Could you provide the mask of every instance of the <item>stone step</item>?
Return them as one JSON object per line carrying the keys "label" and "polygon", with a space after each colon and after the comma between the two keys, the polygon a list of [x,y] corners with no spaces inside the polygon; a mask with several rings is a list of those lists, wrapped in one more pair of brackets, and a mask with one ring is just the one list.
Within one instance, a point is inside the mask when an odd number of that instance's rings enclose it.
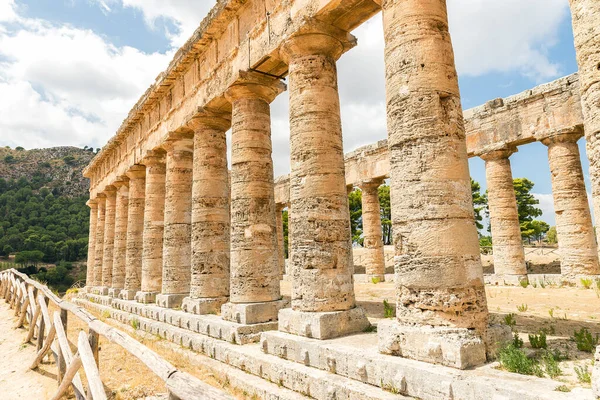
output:
{"label": "stone step", "polygon": [[137,328],[154,334],[228,365],[232,366],[277,385],[318,400],[393,400],[411,398],[399,394],[394,387],[388,387],[389,391],[376,386],[361,382],[328,372],[289,361],[273,355],[264,353],[258,343],[246,344],[242,346],[238,345],[175,326],[165,322],[161,322],[80,298],[75,300],[76,303],[100,314],[109,313],[112,318],[123,323],[130,324],[135,320]]}

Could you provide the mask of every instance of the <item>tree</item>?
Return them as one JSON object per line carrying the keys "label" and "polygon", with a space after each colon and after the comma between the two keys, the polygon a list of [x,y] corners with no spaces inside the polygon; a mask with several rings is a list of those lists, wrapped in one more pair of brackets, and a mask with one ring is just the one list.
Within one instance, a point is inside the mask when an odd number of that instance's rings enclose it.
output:
{"label": "tree", "polygon": [[36,265],[41,261],[44,256],[44,253],[38,250],[33,250],[31,251],[22,251],[16,254],[15,258],[15,262],[19,264],[23,264],[32,263]]}
{"label": "tree", "polygon": [[546,235],[546,240],[548,244],[556,244],[558,243],[558,239],[557,235],[556,226],[551,226],[553,227],[550,227]]}
{"label": "tree", "polygon": [[363,244],[362,232],[362,192],[359,190],[353,190],[348,196],[349,204],[350,218],[352,237],[352,242],[354,243]]}
{"label": "tree", "polygon": [[536,235],[540,226],[539,224],[533,225],[530,223],[537,217],[542,216],[542,210],[534,206],[539,205],[539,200],[535,198],[531,192],[535,184],[526,178],[515,178],[513,182],[517,204],[518,215],[522,237],[529,240]]}
{"label": "tree", "polygon": [[483,223],[482,225],[483,218],[482,211],[487,213],[487,209],[488,201],[487,194],[481,194],[481,188],[479,183],[475,181],[471,177],[471,187],[472,197],[474,209],[474,214],[476,226],[478,230],[483,230]]}
{"label": "tree", "polygon": [[534,220],[532,221],[524,221],[521,225],[521,232],[523,237],[527,238],[530,244],[532,238],[540,243],[545,234],[551,228],[546,222],[538,220]]}
{"label": "tree", "polygon": [[390,189],[390,185],[385,184],[378,187],[378,194],[380,205],[381,222],[382,226],[383,240],[384,245],[392,245],[392,231],[391,212]]}

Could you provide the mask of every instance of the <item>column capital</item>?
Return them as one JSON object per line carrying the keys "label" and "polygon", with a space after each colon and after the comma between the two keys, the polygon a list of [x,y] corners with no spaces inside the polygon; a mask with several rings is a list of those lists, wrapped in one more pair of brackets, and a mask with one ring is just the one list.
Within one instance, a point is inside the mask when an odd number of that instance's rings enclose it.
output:
{"label": "column capital", "polygon": [[114,186],[114,182],[113,184],[109,185],[106,186],[103,192],[107,198],[112,198],[116,197],[117,188]]}
{"label": "column capital", "polygon": [[569,142],[576,143],[584,134],[582,130],[576,130],[564,131],[558,132],[548,137],[539,139],[540,142],[547,146],[557,143]]}
{"label": "column capital", "polygon": [[193,133],[175,132],[171,132],[168,136],[166,141],[159,146],[168,153],[177,152],[188,152],[193,153]]}
{"label": "column capital", "polygon": [[489,161],[503,159],[507,159],[514,153],[518,152],[518,149],[515,147],[509,146],[511,147],[505,147],[488,151],[479,155],[484,161]]}
{"label": "column capital", "polygon": [[165,156],[164,151],[156,150],[146,151],[146,156],[140,161],[143,165],[148,166],[153,166],[159,164],[165,164]]}
{"label": "column capital", "polygon": [[112,185],[119,191],[119,189],[123,187],[127,187],[129,184],[129,178],[125,175],[121,176],[119,176],[116,181],[114,181]]}
{"label": "column capital", "polygon": [[377,189],[380,185],[381,186],[384,180],[383,178],[373,178],[375,179],[371,179],[360,182],[358,186],[361,190]]}
{"label": "column capital", "polygon": [[227,131],[231,125],[231,113],[229,112],[218,111],[205,108],[199,108],[198,113],[186,122],[185,126],[191,130],[197,132],[206,129],[213,129]]}
{"label": "column capital", "polygon": [[280,213],[287,207],[287,204],[285,203],[276,203],[276,211]]}
{"label": "column capital", "polygon": [[348,32],[333,26],[314,19],[310,19],[292,36],[285,41],[280,50],[280,55],[285,62],[289,64],[291,58],[314,55],[320,55],[329,56],[336,60],[340,58],[342,54],[357,45],[357,39]]}
{"label": "column capital", "polygon": [[287,89],[287,87],[284,83],[277,79],[268,77],[259,73],[253,72],[240,71],[240,76],[236,82],[226,90],[225,95],[226,99],[232,103],[237,99],[248,98],[260,98],[270,104],[276,97]]}
{"label": "column capital", "polygon": [[97,201],[94,199],[89,199],[86,203],[87,206],[92,209],[97,209],[98,207]]}
{"label": "column capital", "polygon": [[127,171],[126,175],[130,180],[139,179],[145,178],[146,170],[145,171],[145,166],[141,165],[134,165]]}

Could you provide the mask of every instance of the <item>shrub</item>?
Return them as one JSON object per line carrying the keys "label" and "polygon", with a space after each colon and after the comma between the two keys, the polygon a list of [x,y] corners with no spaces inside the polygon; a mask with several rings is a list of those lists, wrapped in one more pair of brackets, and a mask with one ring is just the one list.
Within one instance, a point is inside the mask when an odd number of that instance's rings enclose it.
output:
{"label": "shrub", "polygon": [[544,370],[550,378],[555,378],[561,375],[562,371],[559,366],[557,362],[561,360],[555,357],[552,352],[545,352],[542,356],[542,362],[544,366]]}
{"label": "shrub", "polygon": [[380,282],[381,281],[379,277],[375,276],[376,277],[372,277],[371,280],[373,284],[376,284]]}
{"label": "shrub", "polygon": [[526,304],[522,304],[518,306],[517,307],[518,311],[521,312],[526,312],[528,309],[528,305]]}
{"label": "shrub", "polygon": [[588,278],[581,278],[580,281],[582,285],[585,289],[590,289],[592,285],[593,282],[592,279]]}
{"label": "shrub", "polygon": [[138,330],[140,325],[139,322],[140,321],[136,318],[132,318],[131,322],[131,326],[136,330]]}
{"label": "shrub", "polygon": [[522,348],[524,343],[523,341],[518,334],[518,333],[515,332],[513,336],[513,338],[512,345],[516,348]]}
{"label": "shrub", "polygon": [[25,149],[23,147],[19,146],[14,149],[17,151],[24,151]]}
{"label": "shrub", "polygon": [[583,367],[579,366],[575,366],[574,369],[577,376],[579,382],[584,383],[591,383],[591,374],[586,363]]}
{"label": "shrub", "polygon": [[508,371],[525,375],[534,375],[540,377],[544,376],[544,373],[537,360],[528,358],[523,351],[517,348],[512,343],[498,350],[498,359],[502,368]]}
{"label": "shrub", "polygon": [[515,327],[516,323],[515,314],[513,313],[508,313],[504,318],[504,323],[512,329]]}
{"label": "shrub", "polygon": [[531,344],[532,348],[537,349],[546,349],[547,347],[547,340],[546,342],[547,337],[546,333],[544,330],[540,330],[539,334],[538,335],[534,334],[530,334],[528,335],[530,344]]}
{"label": "shrub", "polygon": [[571,392],[571,390],[568,386],[564,385],[561,385],[557,387],[556,386],[555,391],[564,392]]}
{"label": "shrub", "polygon": [[383,301],[384,313],[384,317],[387,318],[392,318],[394,315],[394,307],[391,305],[389,303],[385,298]]}
{"label": "shrub", "polygon": [[574,336],[570,338],[575,342],[578,350],[591,353],[593,352],[598,344],[599,336],[597,333],[595,337],[585,328],[581,328],[580,331],[574,331]]}
{"label": "shrub", "polygon": [[529,286],[529,282],[527,278],[526,278],[519,280],[519,283],[521,287],[526,288]]}
{"label": "shrub", "polygon": [[15,162],[15,157],[9,154],[4,157],[4,162],[7,164],[11,164]]}

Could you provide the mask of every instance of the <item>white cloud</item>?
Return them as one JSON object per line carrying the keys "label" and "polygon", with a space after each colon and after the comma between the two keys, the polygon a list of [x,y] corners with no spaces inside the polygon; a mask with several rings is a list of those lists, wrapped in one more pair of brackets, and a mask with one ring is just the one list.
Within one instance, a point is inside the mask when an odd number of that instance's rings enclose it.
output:
{"label": "white cloud", "polygon": [[531,193],[539,201],[538,208],[542,210],[543,214],[538,218],[546,222],[551,226],[555,225],[555,216],[553,196],[551,193],[541,194],[543,193]]}
{"label": "white cloud", "polygon": [[14,21],[16,18],[16,14],[14,10],[15,8],[14,0],[0,0],[0,22],[6,21],[7,22]]}

